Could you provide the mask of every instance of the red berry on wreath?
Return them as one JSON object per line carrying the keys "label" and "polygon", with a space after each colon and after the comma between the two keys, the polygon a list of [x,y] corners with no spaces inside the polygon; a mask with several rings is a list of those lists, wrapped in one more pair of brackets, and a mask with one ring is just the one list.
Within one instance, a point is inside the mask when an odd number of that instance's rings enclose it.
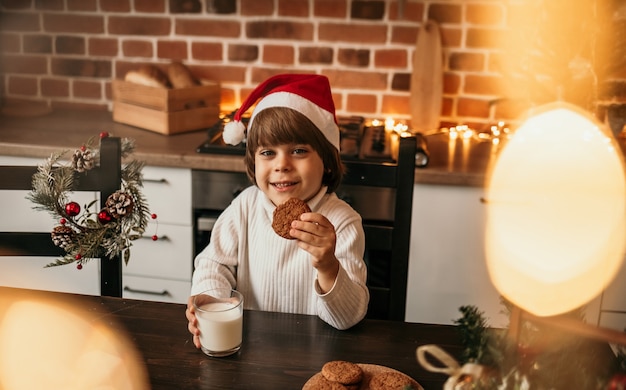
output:
{"label": "red berry on wreath", "polygon": [[80,260],[82,257],[83,256],[79,253],[75,255],[75,259],[78,260]]}
{"label": "red berry on wreath", "polygon": [[103,225],[105,225],[112,221],[113,218],[109,212],[105,209],[102,209],[98,214],[98,221]]}
{"label": "red berry on wreath", "polygon": [[75,216],[79,214],[81,209],[79,204],[75,202],[71,202],[65,205],[65,211],[67,215],[71,217]]}
{"label": "red berry on wreath", "polygon": [[109,137],[109,133],[105,131],[101,132],[99,135],[101,140],[102,139]]}
{"label": "red berry on wreath", "polygon": [[79,270],[81,270],[83,268],[82,264],[78,263],[80,264],[77,264],[76,268]]}
{"label": "red berry on wreath", "polygon": [[61,218],[59,222],[61,225],[65,225],[67,222],[67,220],[65,218]]}
{"label": "red berry on wreath", "polygon": [[151,218],[154,219],[158,218],[157,217],[157,214],[153,214],[155,213],[151,214]]}
{"label": "red berry on wreath", "polygon": [[153,241],[157,241],[158,240],[158,236],[157,235],[153,235],[152,238]]}

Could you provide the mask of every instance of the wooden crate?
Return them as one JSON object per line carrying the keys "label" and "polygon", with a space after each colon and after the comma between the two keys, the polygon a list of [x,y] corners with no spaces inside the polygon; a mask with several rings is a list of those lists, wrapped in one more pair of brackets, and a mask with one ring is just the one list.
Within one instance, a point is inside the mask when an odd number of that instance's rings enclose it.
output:
{"label": "wooden crate", "polygon": [[205,84],[194,87],[170,89],[150,87],[121,80],[113,80],[112,84],[113,94],[113,121],[126,124],[168,135],[197,130],[209,127],[219,120],[220,85],[216,83]]}

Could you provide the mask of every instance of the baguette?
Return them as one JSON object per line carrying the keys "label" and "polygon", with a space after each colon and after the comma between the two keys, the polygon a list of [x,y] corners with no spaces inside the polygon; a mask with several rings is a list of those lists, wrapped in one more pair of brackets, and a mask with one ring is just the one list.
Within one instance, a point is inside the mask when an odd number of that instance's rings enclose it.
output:
{"label": "baguette", "polygon": [[192,87],[198,85],[198,81],[194,77],[186,66],[180,62],[175,61],[170,64],[167,68],[167,74],[171,84],[173,88],[183,88]]}
{"label": "baguette", "polygon": [[142,65],[136,70],[128,71],[125,76],[125,81],[152,87],[161,88],[170,88],[171,86],[170,82],[166,74],[156,66],[152,65]]}

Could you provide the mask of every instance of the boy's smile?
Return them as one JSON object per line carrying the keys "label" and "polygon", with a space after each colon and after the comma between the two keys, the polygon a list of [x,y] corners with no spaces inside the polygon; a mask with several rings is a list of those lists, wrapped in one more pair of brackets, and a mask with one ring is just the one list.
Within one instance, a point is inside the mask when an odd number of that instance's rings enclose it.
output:
{"label": "boy's smile", "polygon": [[277,206],[291,197],[295,197],[307,201],[317,194],[321,188],[324,169],[323,161],[317,152],[308,145],[301,145],[283,144],[278,146],[260,147],[255,154],[255,174],[257,185],[270,199]]}

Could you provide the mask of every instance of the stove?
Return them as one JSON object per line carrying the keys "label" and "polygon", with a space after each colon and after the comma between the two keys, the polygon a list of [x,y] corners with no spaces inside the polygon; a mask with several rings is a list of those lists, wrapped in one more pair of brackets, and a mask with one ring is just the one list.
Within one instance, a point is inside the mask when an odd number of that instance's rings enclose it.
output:
{"label": "stove", "polygon": [[[383,163],[396,163],[390,152],[390,140],[382,126],[366,126],[364,116],[344,116],[337,118],[340,134],[341,157],[343,161],[363,161]],[[231,120],[235,112],[223,115],[215,124],[208,129],[208,138],[196,149],[198,153],[235,155],[245,156],[245,141],[235,146],[227,144],[222,140],[223,126]],[[245,117],[241,119],[246,125],[249,119]]]}

